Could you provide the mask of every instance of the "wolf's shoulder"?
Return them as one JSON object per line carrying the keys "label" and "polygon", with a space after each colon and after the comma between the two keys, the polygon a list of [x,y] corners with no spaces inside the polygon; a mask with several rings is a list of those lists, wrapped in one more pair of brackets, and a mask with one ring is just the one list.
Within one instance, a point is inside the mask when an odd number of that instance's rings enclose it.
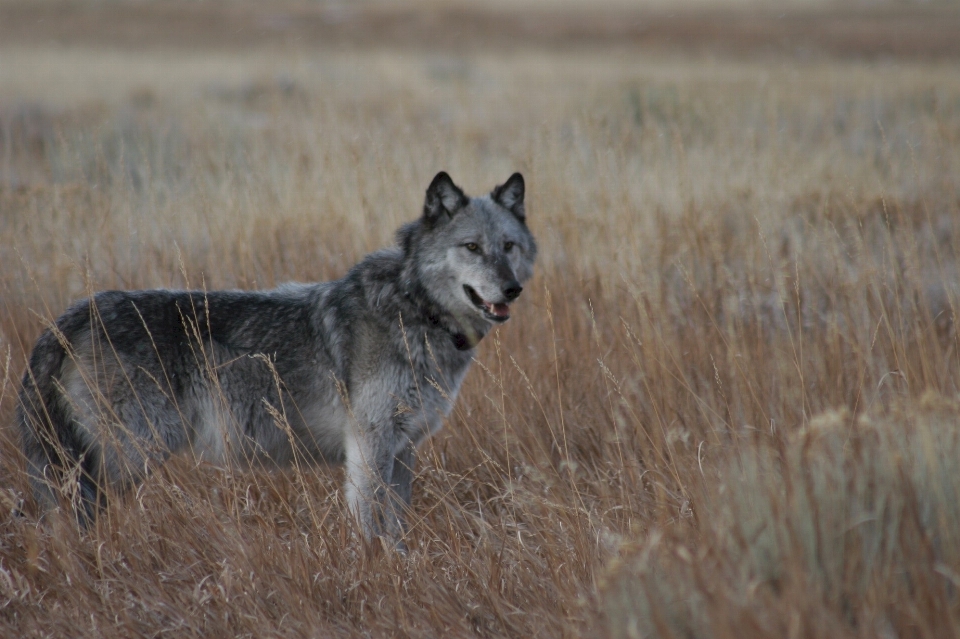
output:
{"label": "wolf's shoulder", "polygon": [[352,305],[364,306],[370,309],[378,307],[386,300],[394,300],[399,290],[404,268],[404,255],[397,247],[391,247],[370,253],[354,266],[343,279],[333,283],[332,296],[348,302]]}
{"label": "wolf's shoulder", "polygon": [[370,253],[351,270],[351,274],[358,278],[361,282],[370,284],[383,283],[392,283],[398,280],[404,268],[404,252],[397,247],[389,247]]}

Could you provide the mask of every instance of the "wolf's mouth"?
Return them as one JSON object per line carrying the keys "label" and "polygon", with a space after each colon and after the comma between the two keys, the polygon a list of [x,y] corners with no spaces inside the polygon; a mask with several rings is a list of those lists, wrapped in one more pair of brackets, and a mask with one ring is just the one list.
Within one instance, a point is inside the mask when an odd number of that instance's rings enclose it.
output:
{"label": "wolf's mouth", "polygon": [[486,318],[495,322],[504,322],[510,318],[508,303],[495,303],[485,301],[470,285],[464,285],[463,288],[471,302],[482,311]]}

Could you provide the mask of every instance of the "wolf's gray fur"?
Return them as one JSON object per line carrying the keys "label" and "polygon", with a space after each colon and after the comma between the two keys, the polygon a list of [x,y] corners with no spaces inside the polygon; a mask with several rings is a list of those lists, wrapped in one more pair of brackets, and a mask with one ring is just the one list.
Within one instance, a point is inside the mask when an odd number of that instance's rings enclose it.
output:
{"label": "wolf's gray fur", "polygon": [[400,542],[404,529],[402,510],[409,505],[416,446],[437,430],[450,410],[477,344],[494,323],[505,321],[523,283],[531,277],[537,248],[525,220],[523,177],[516,173],[486,196],[470,199],[441,171],[427,189],[423,216],[397,231],[398,246],[371,253],[337,282],[285,285],[271,291],[106,291],[72,305],[37,341],[25,373],[16,416],[37,500],[54,503],[68,476],[76,477],[81,518],[93,517],[103,502],[105,487],[120,490],[137,484],[152,467],[181,449],[217,463],[286,463],[296,456],[320,462],[347,464],[346,496],[366,535],[384,534]]}

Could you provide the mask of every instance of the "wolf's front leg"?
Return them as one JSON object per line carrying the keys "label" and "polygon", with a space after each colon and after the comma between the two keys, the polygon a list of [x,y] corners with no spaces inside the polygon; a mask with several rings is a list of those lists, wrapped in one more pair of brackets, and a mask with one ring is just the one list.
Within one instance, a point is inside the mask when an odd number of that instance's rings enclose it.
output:
{"label": "wolf's front leg", "polygon": [[346,450],[346,495],[348,506],[361,525],[364,535],[368,540],[381,535],[391,539],[399,550],[406,550],[401,537],[404,533],[403,512],[410,499],[414,451],[413,443],[398,445],[396,437],[372,429],[366,433],[349,435]]}
{"label": "wolf's front leg", "polygon": [[[401,540],[407,533],[406,515],[411,503],[413,477],[415,472],[416,446],[408,440],[394,456],[392,466],[392,473],[388,491],[389,507],[386,513],[387,519],[387,529],[396,539]],[[398,541],[398,548],[405,547],[402,541]]]}

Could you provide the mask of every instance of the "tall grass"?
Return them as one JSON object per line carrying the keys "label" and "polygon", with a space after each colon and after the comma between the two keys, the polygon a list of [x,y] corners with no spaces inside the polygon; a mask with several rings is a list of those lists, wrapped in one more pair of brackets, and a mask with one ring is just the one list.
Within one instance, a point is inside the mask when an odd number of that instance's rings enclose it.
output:
{"label": "tall grass", "polygon": [[[33,65],[0,72],[13,93],[0,93],[0,361],[5,365],[0,397],[0,629],[7,635],[354,636],[719,636],[803,632],[859,635],[954,628],[957,557],[950,547],[958,360],[954,312],[958,299],[960,86],[953,66],[636,59],[624,53],[479,55],[251,54],[202,58],[154,53],[126,54],[38,51]],[[241,470],[174,459],[83,533],[63,515],[37,520],[12,516],[27,490],[11,421],[18,376],[43,323],[92,290],[116,287],[268,287],[283,281],[337,278],[365,253],[392,241],[393,228],[418,214],[425,185],[442,168],[474,194],[521,170],[527,178],[530,223],[542,247],[538,269],[511,322],[486,338],[446,428],[420,450],[408,557],[359,545],[341,499],[339,469]]]}
{"label": "tall grass", "polygon": [[829,636],[836,637],[916,636],[954,636],[960,616],[957,596],[958,452],[958,403],[930,393],[918,404],[899,405],[878,419],[863,414],[855,420],[847,410],[824,413],[785,441],[751,447],[715,466],[708,463],[694,492],[702,505],[697,518],[706,523],[696,537],[673,530],[651,535],[615,561],[604,589],[605,622],[609,636],[735,637]]}

